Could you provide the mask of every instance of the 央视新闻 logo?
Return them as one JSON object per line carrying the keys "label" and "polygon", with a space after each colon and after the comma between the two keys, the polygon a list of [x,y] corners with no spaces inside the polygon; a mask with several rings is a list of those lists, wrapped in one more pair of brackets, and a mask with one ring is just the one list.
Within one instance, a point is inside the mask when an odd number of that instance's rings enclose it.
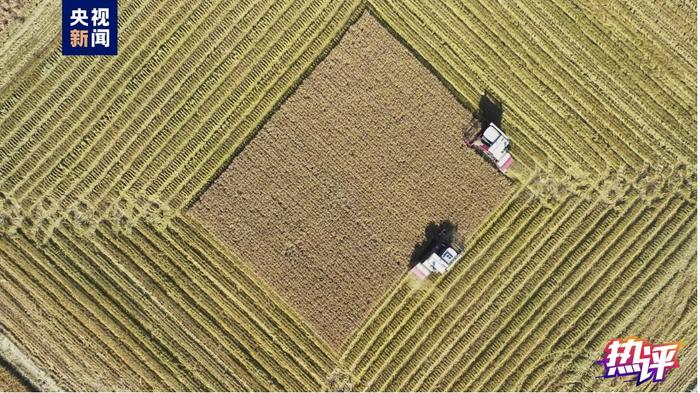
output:
{"label": "\u592e\u89c6\u65b0\u95fb logo", "polygon": [[632,377],[627,381],[635,381],[639,385],[647,381],[660,382],[665,380],[670,370],[679,367],[678,352],[682,345],[678,342],[659,344],[654,344],[648,341],[634,337],[624,338],[618,338],[611,340],[605,345],[603,358],[596,362],[605,368],[601,378]]}
{"label": "\u592e\u89c6\u65b0\u95fb logo", "polygon": [[117,0],[62,0],[62,54],[67,55],[117,55]]}

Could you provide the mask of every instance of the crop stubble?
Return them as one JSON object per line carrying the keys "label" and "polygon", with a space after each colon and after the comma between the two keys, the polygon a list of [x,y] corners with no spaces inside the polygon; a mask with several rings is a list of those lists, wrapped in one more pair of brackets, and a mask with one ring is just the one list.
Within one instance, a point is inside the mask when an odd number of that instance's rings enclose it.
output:
{"label": "crop stubble", "polygon": [[429,222],[448,219],[457,224],[460,235],[471,234],[510,192],[510,182],[463,143],[461,135],[472,116],[430,72],[374,18],[366,13],[352,26],[338,44],[296,90],[193,207],[190,211],[238,254],[295,309],[333,348],[339,348],[390,286],[407,270],[411,253]]}
{"label": "crop stubble", "polygon": [[[641,62],[655,68],[659,64],[618,55],[630,47],[599,33],[597,21],[568,2],[424,2],[415,0],[389,2],[369,1],[374,12],[438,71],[460,96],[470,102],[477,92],[490,89],[505,105],[504,126],[513,138],[516,157],[534,172],[553,177],[541,185],[537,175],[527,182],[513,201],[520,201],[523,192],[535,192],[525,211],[521,202],[504,204],[496,214],[512,217],[503,221],[490,219],[468,244],[465,260],[426,294],[396,295],[356,335],[342,358],[358,382],[354,389],[377,391],[599,390],[600,367],[594,363],[607,339],[633,334],[662,340],[687,337],[691,347],[680,355],[684,371],[672,374],[664,390],[686,390],[695,384],[695,317],[687,321],[688,328],[673,323],[662,336],[643,322],[645,313],[667,323],[666,315],[690,314],[664,302],[660,307],[649,302],[675,281],[687,277],[689,288],[696,288],[695,275],[678,272],[695,250],[694,235],[694,166],[682,164],[695,159],[681,148],[694,149],[695,136],[682,137],[685,130],[695,129],[695,119],[682,114],[693,114],[694,100],[686,100],[685,88],[671,85],[694,86],[694,69],[676,60],[680,76],[659,75],[640,68]],[[611,129],[576,126],[570,117],[559,127],[556,113],[546,114],[548,106],[570,105],[577,110],[588,107],[588,100],[603,101],[597,113],[584,116],[588,120],[622,117]],[[630,154],[595,146],[586,149],[585,137],[601,131],[608,141],[616,139]],[[653,142],[665,116],[682,125],[664,134],[662,144]],[[615,89],[613,84],[601,83],[603,94],[587,95],[585,91],[611,76],[613,81],[635,88]],[[504,274],[536,261],[538,269],[508,278]],[[587,70],[582,74],[559,62],[565,58]],[[625,37],[632,42],[651,29],[640,23],[641,30]],[[632,98],[646,103],[640,106],[617,96],[632,91]],[[583,216],[580,210],[595,201],[601,205]],[[571,217],[556,213],[573,206],[578,213]],[[557,93],[557,97],[535,92],[540,86]],[[492,283],[484,285],[477,272],[483,270]],[[596,165],[605,170],[590,182]],[[632,170],[619,170],[621,157]],[[580,78],[594,71],[603,78]],[[582,45],[582,51],[569,52],[572,45]],[[631,14],[639,18],[638,7],[636,1]],[[652,7],[651,15],[659,15],[659,7]],[[666,99],[677,101],[669,105],[661,104]],[[665,161],[674,167],[664,172]],[[579,172],[581,163],[592,166]],[[689,310],[693,302],[680,302]],[[687,51],[675,47],[682,57]],[[631,122],[643,124],[627,128]],[[620,72],[626,77],[613,79]],[[535,99],[522,96],[534,93]]]}
{"label": "crop stubble", "polygon": [[20,22],[24,20],[30,1],[28,0],[0,0],[0,33],[7,29],[10,24],[16,22]]}

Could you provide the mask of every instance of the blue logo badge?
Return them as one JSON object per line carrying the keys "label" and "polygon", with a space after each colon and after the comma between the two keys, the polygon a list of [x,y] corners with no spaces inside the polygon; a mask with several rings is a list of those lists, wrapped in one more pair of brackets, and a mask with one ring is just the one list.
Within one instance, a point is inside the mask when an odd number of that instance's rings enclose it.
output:
{"label": "blue logo badge", "polygon": [[62,55],[85,55],[89,56],[100,55],[117,55],[117,0],[62,0]]}

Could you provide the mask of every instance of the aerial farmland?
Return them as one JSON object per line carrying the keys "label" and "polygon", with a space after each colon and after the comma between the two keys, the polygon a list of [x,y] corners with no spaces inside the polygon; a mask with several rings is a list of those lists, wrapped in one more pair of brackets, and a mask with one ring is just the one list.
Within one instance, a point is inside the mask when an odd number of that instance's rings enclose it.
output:
{"label": "aerial farmland", "polygon": [[0,0],[0,391],[697,391],[697,39],[697,4],[690,1],[306,0],[118,0],[36,0]]}

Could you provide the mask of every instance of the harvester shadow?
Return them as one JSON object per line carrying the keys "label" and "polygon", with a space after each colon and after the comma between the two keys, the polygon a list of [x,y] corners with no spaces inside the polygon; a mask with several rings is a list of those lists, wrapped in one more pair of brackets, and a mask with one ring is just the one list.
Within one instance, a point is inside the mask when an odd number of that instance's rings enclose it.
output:
{"label": "harvester shadow", "polygon": [[424,238],[422,242],[416,244],[413,251],[408,265],[409,269],[423,261],[438,248],[445,246],[449,246],[453,244],[457,238],[457,225],[448,220],[444,220],[439,223],[433,221],[426,226],[424,234]]}
{"label": "harvester shadow", "polygon": [[497,127],[501,128],[501,125],[503,113],[503,107],[501,102],[496,99],[493,95],[487,91],[480,97],[479,104],[479,108],[477,116],[481,124],[481,131],[484,131],[487,126],[491,123],[494,123]]}

